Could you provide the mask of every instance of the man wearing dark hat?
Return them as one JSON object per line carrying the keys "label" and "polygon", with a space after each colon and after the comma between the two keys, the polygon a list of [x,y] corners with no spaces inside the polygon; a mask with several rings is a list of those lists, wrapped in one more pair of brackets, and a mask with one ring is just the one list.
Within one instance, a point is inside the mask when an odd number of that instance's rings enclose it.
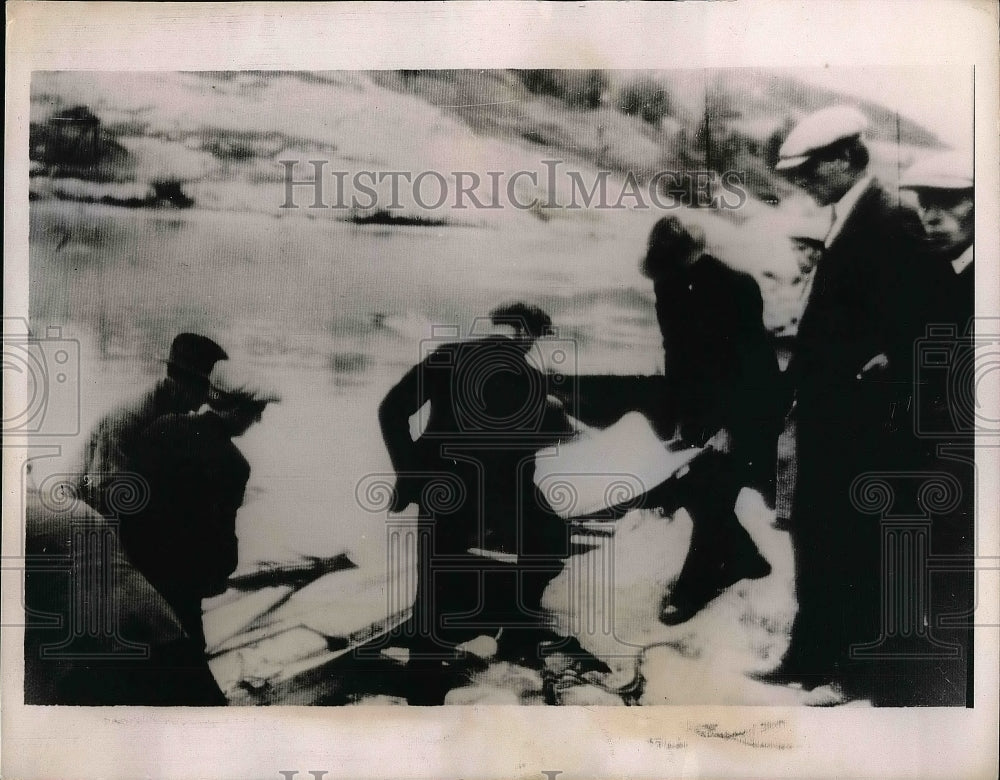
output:
{"label": "man wearing dark hat", "polygon": [[250,465],[232,440],[242,435],[261,418],[267,405],[278,400],[277,395],[238,375],[228,363],[220,363],[213,372],[207,410],[198,414],[174,413],[160,416],[136,437],[133,453],[134,466],[149,484],[149,503],[138,512],[121,518],[121,537],[124,548],[138,568],[175,611],[188,634],[204,648],[201,601],[226,589],[227,579],[237,566],[236,518],[250,474]]}
{"label": "man wearing dark hat", "polygon": [[167,360],[167,375],[145,394],[105,415],[94,428],[85,447],[82,475],[78,488],[78,496],[107,516],[114,514],[114,508],[105,493],[115,476],[135,473],[132,455],[136,437],[157,418],[165,414],[192,412],[205,403],[209,388],[209,375],[216,363],[227,358],[227,354],[216,342],[199,334],[181,333],[173,340]]}
{"label": "man wearing dark hat", "polygon": [[[409,699],[412,704],[441,704],[445,691],[441,659],[457,644],[507,625],[506,638],[519,634],[515,623],[531,623],[535,616],[545,584],[559,571],[568,552],[568,531],[563,521],[552,511],[533,483],[535,453],[570,432],[566,418],[548,399],[546,376],[527,361],[537,339],[553,333],[550,317],[538,307],[519,302],[499,307],[490,314],[497,332],[484,338],[441,344],[387,393],[379,408],[381,431],[398,478],[391,511],[397,512],[416,502],[430,537],[430,548],[419,555],[414,622],[419,632],[409,651],[413,687]],[[518,557],[514,571],[503,575],[486,572],[482,561],[466,553],[473,547]],[[410,434],[409,418],[429,402],[426,428],[415,441]],[[490,584],[506,577],[504,588]]]}
{"label": "man wearing dark hat", "polygon": [[684,622],[725,589],[741,579],[765,577],[772,570],[734,514],[735,502],[742,486],[752,486],[773,502],[776,441],[782,423],[778,365],[762,321],[762,296],[753,278],[733,269],[705,251],[704,235],[672,216],[661,219],[652,229],[642,271],[654,281],[657,316],[663,338],[668,397],[664,399],[660,428],[674,429],[690,446],[702,446],[724,430],[728,445],[699,458],[680,484],[684,490],[681,500],[694,524],[690,548],[679,578],[662,609],[661,620],[669,625]]}
{"label": "man wearing dark hat", "polygon": [[886,468],[893,461],[884,432],[891,421],[891,389],[865,371],[868,360],[882,350],[892,322],[891,304],[912,256],[913,243],[918,227],[868,172],[869,154],[862,137],[868,123],[864,115],[852,107],[833,106],[807,116],[793,129],[780,149],[776,168],[812,197],[819,206],[830,206],[830,225],[798,330],[788,374],[794,387],[797,467],[792,504],[791,530],[796,559],[796,593],[799,605],[788,652],[775,678],[814,686],[854,674],[851,647],[874,640],[879,632],[880,528],[878,518],[860,512],[851,502],[850,486],[857,475]]}

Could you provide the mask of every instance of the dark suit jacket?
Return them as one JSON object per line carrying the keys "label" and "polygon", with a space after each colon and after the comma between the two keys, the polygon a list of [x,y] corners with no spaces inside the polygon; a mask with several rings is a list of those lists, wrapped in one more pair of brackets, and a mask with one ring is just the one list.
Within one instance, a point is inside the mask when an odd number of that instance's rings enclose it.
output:
{"label": "dark suit jacket", "polygon": [[839,234],[820,260],[809,298],[798,329],[794,357],[789,369],[801,406],[811,407],[817,401],[835,407],[849,401],[843,394],[853,395],[857,373],[869,359],[886,350],[894,329],[894,303],[905,286],[920,229],[913,214],[901,208],[874,179],[856,205]]}
{"label": "dark suit jacket", "polygon": [[[683,435],[694,443],[702,443],[724,427],[732,432],[735,445],[753,459],[763,459],[774,465],[774,442],[780,427],[781,413],[778,363],[762,321],[762,296],[753,277],[733,269],[707,253],[688,267],[670,269],[655,279],[656,312],[663,339],[668,392],[667,415],[681,425]],[[770,450],[769,455],[760,452],[761,446]]]}
{"label": "dark suit jacket", "polygon": [[960,273],[955,273],[949,258],[925,251],[918,251],[913,255],[905,282],[904,294],[897,295],[895,322],[896,333],[891,356],[896,372],[903,379],[919,379],[919,368],[914,364],[917,342],[928,337],[928,327],[951,329],[958,340],[966,335],[974,315],[975,293],[975,275],[974,264],[970,264]]}
{"label": "dark suit jacket", "polygon": [[975,272],[973,263],[956,275],[949,258],[937,254],[920,253],[913,258],[912,269],[905,292],[898,300],[895,341],[890,356],[890,376],[897,390],[896,411],[900,436],[916,431],[913,441],[918,457],[931,456],[939,442],[971,447],[976,412],[973,406],[975,400],[974,375],[975,353],[972,328],[974,322]]}
{"label": "dark suit jacket", "polygon": [[906,295],[906,282],[911,272],[919,226],[914,214],[901,208],[874,179],[857,203],[840,232],[819,262],[811,293],[798,330],[794,356],[788,370],[795,391],[796,407],[798,478],[796,513],[803,517],[821,518],[825,513],[836,513],[848,504],[850,481],[862,471],[892,468],[892,458],[886,451],[886,430],[893,425],[893,402],[898,389],[888,374],[875,374],[864,380],[856,378],[863,366],[874,356],[894,350],[898,343],[898,301]]}

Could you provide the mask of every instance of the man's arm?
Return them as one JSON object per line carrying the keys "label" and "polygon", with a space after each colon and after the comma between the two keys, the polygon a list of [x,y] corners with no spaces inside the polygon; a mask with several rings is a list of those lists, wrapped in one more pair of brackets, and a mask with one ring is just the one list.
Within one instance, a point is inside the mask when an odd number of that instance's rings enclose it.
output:
{"label": "man's arm", "polygon": [[419,469],[416,446],[409,432],[409,419],[428,399],[428,388],[419,379],[426,366],[426,361],[410,369],[398,383],[386,394],[379,407],[378,414],[382,436],[397,475],[393,498],[390,511],[399,512],[418,497],[415,493],[418,487],[405,478],[408,472]]}
{"label": "man's arm", "polygon": [[422,364],[410,369],[404,376],[386,395],[380,404],[378,413],[381,432],[393,465],[398,472],[406,470],[412,465],[414,444],[409,431],[409,419],[427,399],[422,397],[419,376]]}
{"label": "man's arm", "polygon": [[921,251],[920,239],[923,229],[915,213],[903,207],[887,206],[884,219],[887,227],[879,245],[877,260],[871,273],[874,278],[871,285],[873,294],[871,334],[874,340],[865,361],[858,368],[858,379],[908,378],[911,372],[913,340],[923,334],[919,311],[925,288],[932,289],[937,282]]}

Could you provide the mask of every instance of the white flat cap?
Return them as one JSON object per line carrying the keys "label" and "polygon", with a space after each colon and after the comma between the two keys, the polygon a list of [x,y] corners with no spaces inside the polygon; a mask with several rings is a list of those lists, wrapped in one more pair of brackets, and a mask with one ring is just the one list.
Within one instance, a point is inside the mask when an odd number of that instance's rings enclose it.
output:
{"label": "white flat cap", "polygon": [[861,135],[868,127],[868,119],[863,113],[852,107],[844,105],[835,105],[817,111],[805,117],[793,128],[779,150],[779,159],[775,167],[778,170],[794,168],[806,162],[814,152],[841,140]]}
{"label": "white flat cap", "polygon": [[909,189],[971,189],[974,183],[972,153],[962,153],[951,150],[947,152],[935,154],[918,161],[905,171],[900,180],[899,187]]}

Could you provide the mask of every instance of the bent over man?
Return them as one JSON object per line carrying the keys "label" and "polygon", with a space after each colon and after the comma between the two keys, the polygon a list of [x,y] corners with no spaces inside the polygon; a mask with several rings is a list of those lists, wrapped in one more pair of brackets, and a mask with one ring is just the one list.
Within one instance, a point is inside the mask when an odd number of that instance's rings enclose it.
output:
{"label": "bent over man", "polygon": [[[534,454],[570,431],[565,416],[548,398],[546,376],[527,361],[536,340],[552,333],[550,317],[538,307],[517,303],[497,308],[490,315],[497,332],[483,338],[442,344],[411,370],[389,391],[378,409],[383,437],[398,475],[392,509],[399,512],[412,502],[420,507],[423,527],[429,535],[428,548],[419,553],[417,597],[413,622],[418,630],[409,661],[415,687],[409,698],[413,704],[441,704],[443,695],[441,662],[453,646],[478,635],[495,633],[501,625],[516,630],[537,624],[539,604],[544,585],[561,569],[568,545],[568,530],[534,486]],[[502,578],[480,559],[466,553],[472,547],[516,556],[516,569]],[[415,441],[410,435],[409,418],[429,402],[425,429]],[[490,583],[513,575],[515,583],[499,592]]]}
{"label": "bent over man", "polygon": [[763,326],[761,293],[755,281],[705,252],[705,241],[697,228],[687,228],[675,216],[659,220],[651,232],[642,271],[654,281],[657,316],[663,338],[668,396],[664,401],[660,427],[673,427],[682,440],[692,446],[702,446],[722,431],[728,445],[701,456],[681,483],[681,500],[694,524],[690,548],[679,578],[662,609],[661,620],[669,625],[684,622],[729,586],[744,578],[760,578],[772,570],[734,514],[734,505],[742,486],[754,487],[773,503],[777,437],[781,426],[778,361]]}

